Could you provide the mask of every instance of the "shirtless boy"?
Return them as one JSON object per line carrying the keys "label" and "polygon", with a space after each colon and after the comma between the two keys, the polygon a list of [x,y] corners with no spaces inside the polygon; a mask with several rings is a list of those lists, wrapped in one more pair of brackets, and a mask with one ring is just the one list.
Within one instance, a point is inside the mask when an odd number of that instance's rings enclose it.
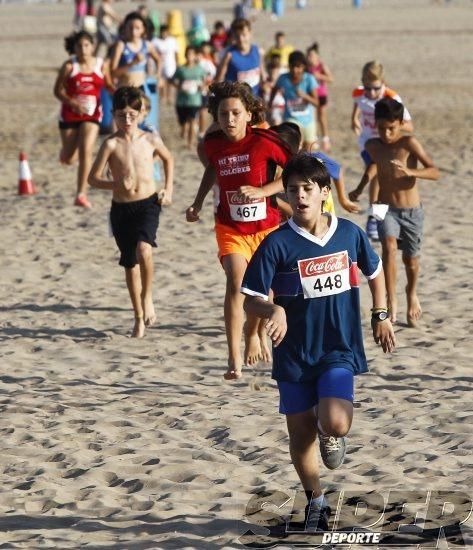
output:
{"label": "shirtless boy", "polygon": [[[396,276],[397,276],[396,255],[398,245],[401,250],[407,278],[406,294],[407,298],[407,322],[409,326],[415,326],[422,312],[417,292],[417,283],[420,269],[419,260],[423,228],[424,214],[416,181],[417,178],[435,180],[439,179],[439,171],[416,137],[402,135],[404,106],[394,99],[387,97],[375,103],[375,120],[379,137],[368,141],[366,145],[366,150],[376,166],[379,183],[379,202],[373,206],[378,210],[378,230],[382,245],[383,264],[385,272],[389,314],[393,324],[397,319]],[[357,200],[370,178],[365,176],[368,172],[373,178],[373,171],[368,167],[360,185],[349,196],[351,200]],[[422,168],[417,168],[418,161],[422,164]]]}
{"label": "shirtless boy", "polygon": [[[144,336],[145,328],[152,325],[156,319],[152,294],[153,263],[152,256],[152,247],[156,247],[156,235],[161,207],[171,204],[173,187],[173,157],[158,135],[140,130],[138,125],[142,108],[142,97],[140,89],[132,87],[122,87],[113,96],[113,114],[118,130],[103,142],[89,176],[89,184],[94,187],[113,191],[110,216],[113,233],[121,254],[119,264],[125,268],[126,282],[135,315],[135,321],[131,336],[139,338]],[[153,177],[153,157],[155,153],[162,159],[165,173],[165,184],[163,189],[156,193]],[[112,179],[104,178],[103,173],[108,162]]]}

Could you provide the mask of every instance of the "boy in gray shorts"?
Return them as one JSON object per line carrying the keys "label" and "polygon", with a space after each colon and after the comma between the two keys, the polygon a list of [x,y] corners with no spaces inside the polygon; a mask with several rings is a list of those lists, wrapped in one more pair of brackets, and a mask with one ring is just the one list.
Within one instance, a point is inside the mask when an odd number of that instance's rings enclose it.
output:
{"label": "boy in gray shorts", "polygon": [[[380,187],[379,203],[373,205],[373,214],[378,220],[378,231],[382,244],[383,260],[388,298],[388,308],[391,321],[395,323],[397,318],[396,277],[397,273],[396,254],[398,247],[402,250],[402,256],[406,271],[407,279],[406,293],[407,297],[407,322],[409,326],[415,326],[422,312],[417,293],[417,284],[419,273],[419,257],[422,238],[424,215],[416,181],[417,178],[435,180],[439,179],[439,172],[416,137],[402,135],[403,114],[404,106],[394,99],[386,97],[375,104],[375,121],[380,137],[369,140],[366,144],[366,150],[369,154],[376,169],[372,165],[368,167],[358,187],[348,195],[351,200],[357,200],[366,185],[377,173]],[[417,168],[418,161],[422,164],[422,168]]]}

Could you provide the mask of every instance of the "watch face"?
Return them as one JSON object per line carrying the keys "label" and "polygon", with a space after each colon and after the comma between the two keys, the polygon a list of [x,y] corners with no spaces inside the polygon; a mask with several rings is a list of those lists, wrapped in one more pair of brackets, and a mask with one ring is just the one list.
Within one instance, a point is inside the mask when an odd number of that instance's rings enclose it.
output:
{"label": "watch face", "polygon": [[388,317],[388,313],[386,312],[379,312],[378,315],[378,319],[381,321],[383,321],[387,319]]}

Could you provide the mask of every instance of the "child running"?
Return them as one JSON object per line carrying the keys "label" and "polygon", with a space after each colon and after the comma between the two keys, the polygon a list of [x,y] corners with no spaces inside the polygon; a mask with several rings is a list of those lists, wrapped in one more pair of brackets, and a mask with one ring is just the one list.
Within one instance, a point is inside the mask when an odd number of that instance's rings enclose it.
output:
{"label": "child running", "polygon": [[[360,313],[359,268],[367,278],[373,301],[372,326],[374,340],[388,353],[396,346],[393,328],[387,316],[384,278],[381,260],[373,250],[364,232],[350,221],[321,212],[330,188],[329,175],[323,164],[315,158],[305,153],[296,155],[286,164],[282,176],[288,199],[294,213],[292,218],[264,240],[255,253],[246,271],[240,291],[246,295],[244,306],[246,312],[267,320],[266,327],[273,344],[273,378],[277,381],[280,397],[280,412],[286,416],[289,438],[289,448],[292,461],[308,499],[306,511],[306,531],[326,531],[330,512],[322,492],[315,444],[318,433],[322,460],[330,470],[342,465],[346,450],[345,436],[351,427],[353,416],[354,376],[368,371],[363,345]],[[274,304],[267,301],[271,288],[274,293]]]}
{"label": "child running", "polygon": [[[368,140],[377,136],[376,126],[374,118],[374,110],[376,102],[384,97],[391,97],[402,103],[401,99],[397,93],[386,86],[384,68],[379,61],[372,61],[365,64],[362,70],[362,86],[354,89],[352,95],[354,102],[352,114],[352,129],[357,136],[361,156],[366,166],[372,163],[365,148],[365,144]],[[376,219],[370,212],[367,221],[366,231],[371,240],[379,240]],[[377,176],[371,180],[369,192],[369,205],[377,203],[379,190]],[[405,108],[403,131],[412,133],[413,127],[409,112]]]}
{"label": "child running", "polygon": [[303,146],[306,151],[310,151],[313,144],[317,140],[315,114],[315,108],[318,104],[317,90],[318,84],[315,78],[306,71],[307,67],[307,63],[305,55],[300,51],[294,51],[289,56],[289,72],[281,75],[278,79],[271,93],[268,107],[271,109],[275,97],[279,93],[284,97],[285,103],[284,121],[296,122],[300,126],[303,139]]}
{"label": "child running", "polygon": [[216,81],[246,82],[251,88],[254,94],[258,94],[260,90],[260,85],[264,78],[264,73],[263,60],[258,46],[252,43],[251,23],[247,19],[239,18],[233,21],[231,25],[231,33],[233,44],[226,51],[217,69]]}
{"label": "child running", "polygon": [[329,152],[331,148],[328,126],[327,106],[328,104],[328,84],[333,82],[333,76],[328,66],[320,59],[318,42],[314,42],[307,50],[308,71],[314,76],[319,84],[317,91],[318,97],[317,118],[322,134],[321,147],[324,152]]}
{"label": "child running", "polygon": [[[379,138],[370,139],[365,146],[372,162],[376,165],[379,182],[379,204],[373,205],[379,212],[378,230],[382,245],[384,267],[388,297],[389,317],[394,324],[397,320],[396,277],[397,279],[396,256],[398,245],[401,249],[407,277],[406,293],[407,297],[407,324],[412,327],[416,325],[422,312],[417,292],[417,283],[420,269],[419,258],[423,229],[424,214],[416,181],[417,178],[435,180],[439,179],[439,171],[416,138],[412,136],[404,136],[402,132],[405,118],[403,104],[391,98],[384,98],[375,104],[375,119]],[[353,201],[357,199],[368,181],[365,176],[356,190],[350,194]],[[416,168],[419,161],[424,168]]]}
{"label": "child running", "polygon": [[[152,247],[156,247],[156,235],[161,207],[171,204],[173,188],[173,158],[159,136],[138,129],[138,124],[142,114],[142,91],[133,87],[122,87],[113,96],[113,114],[118,130],[103,142],[89,176],[90,186],[113,191],[110,217],[113,234],[120,251],[119,264],[125,268],[126,282],[135,315],[135,321],[131,336],[138,338],[144,337],[145,327],[151,326],[156,320],[152,291],[153,268]],[[153,178],[153,156],[156,152],[164,163],[165,181],[164,189],[156,193]],[[103,172],[108,163],[112,179],[104,179]]]}
{"label": "child running", "polygon": [[161,62],[160,57],[153,46],[146,38],[146,23],[142,16],[137,12],[131,12],[125,17],[124,24],[124,40],[119,40],[114,49],[111,64],[111,68],[112,76],[117,79],[116,89],[127,85],[144,89],[146,78],[147,59],[149,55],[155,62],[157,67],[156,72],[160,75]]}
{"label": "child running", "polygon": [[74,205],[85,208],[90,208],[91,204],[87,197],[87,180],[92,162],[93,149],[99,133],[99,126],[102,116],[100,101],[101,90],[104,85],[103,60],[94,56],[94,42],[92,36],[84,30],[69,36],[65,39],[65,50],[73,56],[64,63],[60,70],[54,86],[54,95],[62,102],[59,123],[62,146],[60,153],[60,161],[65,164],[72,165],[78,158],[77,191]]}
{"label": "child running", "polygon": [[291,154],[274,132],[251,127],[251,123],[261,116],[262,105],[258,98],[254,97],[246,84],[229,82],[215,83],[210,86],[209,110],[221,129],[208,134],[204,139],[205,159],[208,163],[194,202],[186,212],[187,222],[197,222],[205,198],[216,180],[219,190],[219,198],[215,228],[220,259],[227,278],[224,312],[229,355],[227,371],[224,376],[227,380],[240,378],[243,364],[254,366],[262,356],[262,344],[258,334],[259,319],[249,314],[245,326],[245,350],[243,359],[240,348],[244,322],[243,299],[239,291],[246,266],[257,247],[264,237],[278,227],[280,218],[273,195],[283,189],[280,180],[273,181],[277,164],[283,166]]}
{"label": "child running", "polygon": [[181,128],[181,138],[186,139],[188,149],[193,148],[196,133],[195,128],[197,118],[202,105],[202,91],[204,87],[206,74],[202,66],[198,63],[197,52],[196,48],[192,46],[187,46],[185,53],[186,63],[178,68],[173,78],[173,83],[177,87],[176,110],[179,124]]}

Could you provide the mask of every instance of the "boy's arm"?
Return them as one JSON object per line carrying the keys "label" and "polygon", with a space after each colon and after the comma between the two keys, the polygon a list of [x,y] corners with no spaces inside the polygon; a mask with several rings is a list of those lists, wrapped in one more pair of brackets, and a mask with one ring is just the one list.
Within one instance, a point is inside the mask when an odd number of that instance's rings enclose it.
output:
{"label": "boy's arm", "polygon": [[[390,320],[388,318],[382,321],[376,320],[372,320],[372,324],[373,336],[376,343],[381,345],[384,353],[391,352],[394,350],[396,344],[396,340],[393,328]],[[386,290],[384,274],[383,270],[381,269],[377,276],[368,281],[369,287],[372,295],[373,305],[373,312],[378,311],[387,311],[386,298]]]}
{"label": "boy's arm", "polygon": [[147,43],[148,51],[149,54],[156,64],[156,74],[160,79],[161,75],[162,65],[161,58],[160,54],[157,51],[152,43],[148,41]]}
{"label": "boy's arm", "polygon": [[205,198],[212,188],[216,180],[216,174],[215,170],[212,165],[208,164],[206,168],[193,204],[186,210],[186,218],[188,222],[194,222],[199,220],[199,213],[202,208]]}
{"label": "boy's arm", "polygon": [[275,97],[277,94],[277,93],[281,91],[281,88],[278,88],[277,83],[277,81],[274,87],[272,87],[272,88],[269,100],[268,101],[268,108],[271,108]]}
{"label": "boy's arm", "polygon": [[377,173],[377,167],[375,163],[373,163],[367,166],[358,186],[347,195],[351,201],[357,202],[364,189],[368,183],[373,180]]}
{"label": "boy's arm", "polygon": [[334,179],[336,189],[339,202],[342,207],[347,211],[351,213],[357,213],[360,211],[360,207],[354,203],[346,196],[344,178],[343,168],[340,168],[340,171],[338,179]]}
{"label": "boy's arm", "polygon": [[155,151],[162,161],[165,175],[165,181],[164,188],[158,192],[158,198],[161,205],[166,206],[170,205],[172,201],[174,174],[174,159],[172,154],[163,142],[159,135],[152,135],[152,141]]}
{"label": "boy's arm", "polygon": [[239,193],[247,199],[251,199],[264,198],[269,197],[278,193],[284,192],[284,189],[282,181],[282,175],[273,181],[264,185],[260,187],[256,187],[251,185],[241,186],[239,189]]}
{"label": "boy's arm", "polygon": [[312,104],[313,106],[318,107],[319,103],[317,91],[317,87],[315,87],[308,93],[306,93],[299,89],[298,88],[296,92],[299,97],[308,103]]}
{"label": "boy's arm", "polygon": [[114,148],[112,140],[110,138],[105,140],[101,146],[97,156],[94,162],[88,177],[88,183],[93,187],[108,190],[113,190],[117,182],[102,177],[105,167]]}
{"label": "boy's arm", "polygon": [[419,141],[413,137],[408,138],[408,151],[412,154],[420,161],[424,168],[408,168],[405,163],[397,159],[391,161],[399,171],[401,171],[405,176],[437,181],[441,175],[438,169],[434,164],[432,160],[425,151]]}
{"label": "boy's arm", "polygon": [[287,331],[287,323],[285,311],[282,307],[267,301],[260,297],[256,296],[246,295],[244,302],[244,311],[259,318],[266,319],[265,327],[268,335],[272,341],[274,346],[277,347],[283,339]]}
{"label": "boy's arm", "polygon": [[357,136],[360,135],[361,131],[361,127],[359,119],[360,110],[357,104],[358,103],[354,103],[353,109],[351,117],[351,127],[354,132]]}
{"label": "boy's arm", "polygon": [[224,79],[231,57],[231,53],[227,52],[221,61],[217,69],[217,70],[215,78],[215,82],[222,82]]}

